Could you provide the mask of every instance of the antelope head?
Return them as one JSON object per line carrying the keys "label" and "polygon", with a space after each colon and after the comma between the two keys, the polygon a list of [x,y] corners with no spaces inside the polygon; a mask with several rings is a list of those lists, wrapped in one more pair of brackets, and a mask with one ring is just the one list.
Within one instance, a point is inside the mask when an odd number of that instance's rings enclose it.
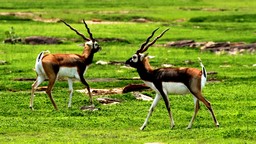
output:
{"label": "antelope head", "polygon": [[88,35],[89,33],[90,38],[85,37],[82,33],[79,32],[74,28],[64,21],[62,19],[61,21],[72,30],[76,32],[76,34],[80,36],[85,40],[84,47],[86,47],[90,48],[92,53],[95,53],[99,51],[100,49],[101,51],[101,47],[93,37],[92,33],[91,33],[89,28],[84,19],[83,18],[83,22],[87,31]]}
{"label": "antelope head", "polygon": [[143,53],[148,50],[147,49],[151,46],[160,38],[164,35],[164,33],[168,31],[169,29],[169,28],[165,30],[151,42],[149,44],[150,39],[154,36],[154,33],[160,28],[158,28],[154,30],[151,35],[147,38],[146,42],[144,42],[134,55],[125,62],[126,65],[136,68],[140,68],[145,66],[145,62],[148,62],[148,53]]}

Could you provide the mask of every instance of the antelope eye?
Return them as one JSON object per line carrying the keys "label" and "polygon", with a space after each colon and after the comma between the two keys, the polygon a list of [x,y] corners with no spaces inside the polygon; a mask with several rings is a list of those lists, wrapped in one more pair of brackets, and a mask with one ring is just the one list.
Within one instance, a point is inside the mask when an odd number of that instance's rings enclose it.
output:
{"label": "antelope eye", "polygon": [[133,55],[132,57],[132,61],[135,62],[139,61],[138,60],[138,56],[137,55]]}
{"label": "antelope eye", "polygon": [[133,56],[132,57],[133,60],[137,59],[137,55],[135,55]]}

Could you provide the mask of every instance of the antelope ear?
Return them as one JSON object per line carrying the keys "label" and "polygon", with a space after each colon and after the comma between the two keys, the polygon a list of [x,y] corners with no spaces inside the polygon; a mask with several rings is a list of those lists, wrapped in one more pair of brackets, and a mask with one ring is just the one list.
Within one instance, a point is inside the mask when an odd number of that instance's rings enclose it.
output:
{"label": "antelope ear", "polygon": [[148,55],[150,56],[146,56],[150,59],[152,59],[156,57],[154,56]]}
{"label": "antelope ear", "polygon": [[93,44],[93,42],[91,40],[84,43],[88,44],[86,45],[92,46]]}
{"label": "antelope ear", "polygon": [[140,61],[144,61],[142,60],[148,56],[148,53],[144,54],[141,54],[140,59]]}

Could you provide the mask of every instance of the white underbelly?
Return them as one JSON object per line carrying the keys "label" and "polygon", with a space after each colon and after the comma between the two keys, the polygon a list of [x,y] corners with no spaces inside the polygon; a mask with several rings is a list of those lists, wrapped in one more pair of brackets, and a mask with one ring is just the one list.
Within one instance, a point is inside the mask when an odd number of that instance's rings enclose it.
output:
{"label": "white underbelly", "polygon": [[[168,93],[166,94],[181,94],[181,95],[190,93],[189,89],[182,83],[172,82],[162,82],[163,91],[166,92]],[[152,82],[150,82],[144,81],[145,84],[155,91],[158,91]]]}
{"label": "white underbelly", "polygon": [[58,77],[66,77],[80,79],[77,69],[77,67],[60,67],[58,74]]}

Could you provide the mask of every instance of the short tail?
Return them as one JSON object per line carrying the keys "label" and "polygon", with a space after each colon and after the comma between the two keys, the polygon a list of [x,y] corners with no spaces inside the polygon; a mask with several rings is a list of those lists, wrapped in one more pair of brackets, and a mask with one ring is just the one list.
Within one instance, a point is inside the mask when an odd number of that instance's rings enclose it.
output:
{"label": "short tail", "polygon": [[46,50],[47,51],[43,51],[39,53],[36,59],[35,69],[38,74],[42,73],[43,72],[42,61],[43,58],[45,53],[50,53],[50,51]]}
{"label": "short tail", "polygon": [[50,51],[48,50],[44,51],[43,51],[39,53],[37,57],[36,62],[37,63],[41,62],[43,57],[45,53],[50,53]]}
{"label": "short tail", "polygon": [[205,68],[203,64],[201,59],[199,58],[201,57],[198,57],[199,63],[200,61],[200,66],[202,67],[202,71],[201,82],[201,88],[203,88],[205,86],[207,78],[207,73]]}

